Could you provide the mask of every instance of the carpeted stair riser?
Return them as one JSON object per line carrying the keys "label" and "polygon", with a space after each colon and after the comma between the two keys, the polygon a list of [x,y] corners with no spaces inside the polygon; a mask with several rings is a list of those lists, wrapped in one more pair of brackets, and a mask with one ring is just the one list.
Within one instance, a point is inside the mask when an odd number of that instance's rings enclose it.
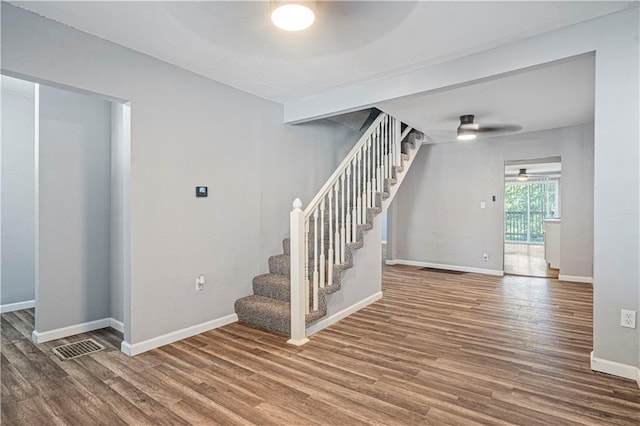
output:
{"label": "carpeted stair riser", "polygon": [[282,275],[270,273],[268,274],[259,275],[253,278],[253,293],[256,295],[275,299],[290,302],[290,279],[289,275]]}
{"label": "carpeted stair riser", "polygon": [[[283,254],[269,257],[269,269],[270,273],[257,276],[253,279],[253,295],[242,298],[236,301],[235,308],[239,321],[260,328],[287,335],[290,335],[290,239],[283,239]],[[327,296],[339,290],[341,286],[342,273],[353,266],[353,251],[363,247],[364,241],[364,231],[372,228],[375,215],[381,212],[382,201],[389,196],[391,186],[397,183],[397,175],[404,170],[404,165],[393,167],[392,174],[393,178],[383,180],[383,193],[375,193],[374,202],[375,208],[367,208],[367,223],[357,226],[357,237],[355,241],[346,244],[344,263],[333,265],[333,278],[332,285],[319,288],[318,311],[310,310],[305,323],[310,324],[325,316],[327,309]],[[314,252],[315,248],[315,230],[312,224],[309,235],[309,291],[313,293],[313,272],[315,260]],[[409,159],[408,153],[415,147],[415,135],[412,131],[402,144],[402,153],[401,157],[403,162]],[[325,256],[329,253],[328,220],[325,224]],[[325,264],[325,272],[328,273],[329,259]],[[352,205],[346,207],[351,212]]]}
{"label": "carpeted stair riser", "polygon": [[[290,280],[289,276],[273,274],[263,274],[254,278],[253,283],[253,287],[254,295],[278,300],[286,302],[290,302]],[[326,285],[324,290],[326,294],[330,294],[340,289],[339,274],[334,274],[334,281],[331,286]],[[313,292],[313,280],[310,276],[309,283],[309,291]],[[340,273],[346,268],[340,268]]]}

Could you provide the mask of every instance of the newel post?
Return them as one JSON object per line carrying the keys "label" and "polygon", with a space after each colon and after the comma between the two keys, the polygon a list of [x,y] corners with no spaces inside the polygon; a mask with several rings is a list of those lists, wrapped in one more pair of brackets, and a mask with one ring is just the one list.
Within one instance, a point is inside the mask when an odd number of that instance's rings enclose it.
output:
{"label": "newel post", "polygon": [[304,344],[309,341],[306,337],[306,325],[305,321],[306,313],[305,305],[306,301],[305,284],[304,273],[305,269],[304,260],[306,254],[304,252],[304,213],[302,209],[302,203],[300,199],[296,198],[293,203],[293,209],[290,214],[290,274],[291,296],[291,334],[288,343],[299,346]]}

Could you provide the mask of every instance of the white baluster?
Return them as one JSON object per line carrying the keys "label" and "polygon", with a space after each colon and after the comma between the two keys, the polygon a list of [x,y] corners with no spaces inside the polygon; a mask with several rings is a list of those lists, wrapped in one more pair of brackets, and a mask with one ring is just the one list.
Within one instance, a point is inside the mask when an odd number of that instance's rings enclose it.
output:
{"label": "white baluster", "polygon": [[341,191],[341,210],[340,214],[341,220],[341,225],[340,254],[340,264],[345,262],[346,234],[345,225],[346,219],[345,190],[345,174],[342,174],[340,179]]}
{"label": "white baluster", "polygon": [[382,134],[382,129],[379,129],[378,135],[376,143],[376,160],[375,164],[376,170],[376,191],[382,192],[381,163],[380,159],[381,149],[381,144],[383,135]]}
{"label": "white baluster", "polygon": [[363,194],[363,223],[367,222],[366,221],[366,210],[369,206],[368,186],[369,176],[369,166],[368,168],[369,162],[369,147],[368,149],[370,139],[368,139],[365,144],[365,148],[363,152],[364,168]]}
{"label": "white baluster", "polygon": [[389,174],[388,153],[388,126],[385,126],[385,130],[383,142],[383,162],[384,178],[387,179],[391,176]]}
{"label": "white baluster", "polygon": [[368,201],[366,193],[367,168],[367,161],[366,157],[367,149],[366,141],[364,147],[363,145],[361,166],[362,174],[362,180],[361,184],[362,184],[361,190],[362,198],[362,207],[360,212],[361,216],[361,225],[366,221],[366,216],[365,212],[368,205]]}
{"label": "white baluster", "polygon": [[393,168],[395,165],[395,158],[393,148],[393,134],[389,134],[389,177],[393,177]]}
{"label": "white baluster", "polygon": [[359,176],[358,181],[358,201],[357,205],[358,211],[358,224],[362,224],[364,215],[363,214],[364,206],[363,204],[365,200],[363,196],[364,169],[363,154],[363,149],[361,149],[358,154],[358,172]]}
{"label": "white baluster", "polygon": [[[388,130],[390,121],[388,119],[385,128],[383,144],[383,153],[382,164],[383,174],[385,179],[389,177],[388,173],[387,158],[387,144],[389,132]],[[384,179],[383,182],[383,190],[385,189],[384,186]]]}
{"label": "white baluster", "polygon": [[351,175],[351,163],[347,166],[346,173],[346,207],[346,232],[345,234],[346,238],[346,242],[348,243],[352,242],[351,227],[351,210],[350,206],[351,202],[351,190],[350,181],[352,180]]}
{"label": "white baluster", "polygon": [[372,165],[372,154],[373,138],[370,138],[368,142],[367,160],[368,162],[367,171],[368,175],[367,186],[367,207],[369,208],[373,207],[373,197],[372,190],[373,192],[372,181],[372,176],[373,172]]}
{"label": "white baluster", "polygon": [[318,209],[316,208],[313,215],[314,219],[314,260],[313,283],[313,310],[316,311],[318,310],[318,298],[319,276],[319,255],[318,226]]}
{"label": "white baluster", "polygon": [[379,134],[380,126],[378,126],[375,131],[372,140],[371,162],[372,178],[371,180],[372,184],[372,199],[374,199],[374,194],[377,189],[376,163],[376,150],[377,142],[379,138]]}
{"label": "white baluster", "polygon": [[333,246],[334,240],[334,236],[332,230],[332,202],[333,194],[330,188],[328,193],[329,211],[328,219],[329,227],[329,246],[327,258],[328,260],[328,270],[327,272],[328,276],[327,285],[331,287],[333,280],[333,274],[334,252]]}
{"label": "white baluster", "polygon": [[401,157],[401,141],[400,124],[399,126],[397,119],[394,133],[394,143],[396,151],[396,163],[398,166],[402,166]]}
{"label": "white baluster", "polygon": [[324,288],[326,283],[325,246],[325,200],[323,197],[320,207],[320,263],[319,267],[320,273],[320,287]]}
{"label": "white baluster", "polygon": [[389,179],[393,178],[393,174],[391,158],[391,151],[390,136],[391,134],[388,128],[387,130],[386,147],[386,153],[387,175]]}
{"label": "white baluster", "polygon": [[335,243],[335,257],[334,264],[341,264],[341,239],[339,225],[339,196],[338,191],[339,189],[337,181],[334,186],[334,194],[336,202],[335,205],[335,235],[334,239]]}
{"label": "white baluster", "polygon": [[304,252],[305,274],[305,310],[306,314],[309,314],[310,302],[309,286],[310,282],[309,279],[309,228],[310,224],[307,219],[305,222],[305,247]]}
{"label": "white baluster", "polygon": [[357,237],[357,223],[358,219],[357,212],[357,156],[352,162],[353,171],[352,182],[353,189],[352,190],[352,216],[351,214],[352,220],[352,231],[351,242],[356,241]]}
{"label": "white baluster", "polygon": [[384,126],[380,134],[380,139],[378,142],[378,191],[381,192],[384,187],[384,169],[383,164],[384,154],[383,149],[384,151]]}

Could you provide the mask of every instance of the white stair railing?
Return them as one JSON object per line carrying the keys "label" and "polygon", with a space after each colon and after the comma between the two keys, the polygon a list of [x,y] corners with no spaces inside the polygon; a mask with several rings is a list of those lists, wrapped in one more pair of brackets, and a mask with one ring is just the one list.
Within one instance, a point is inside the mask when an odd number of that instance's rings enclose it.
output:
{"label": "white stair railing", "polygon": [[320,289],[334,285],[335,266],[346,262],[347,244],[357,241],[358,226],[367,223],[368,209],[376,206],[376,194],[384,191],[384,180],[394,177],[394,167],[401,166],[401,139],[412,129],[408,128],[401,135],[401,123],[393,117],[381,113],[304,210],[298,198],[293,203],[290,232],[291,244],[291,338],[288,343],[299,345],[306,343],[306,315],[318,311]]}

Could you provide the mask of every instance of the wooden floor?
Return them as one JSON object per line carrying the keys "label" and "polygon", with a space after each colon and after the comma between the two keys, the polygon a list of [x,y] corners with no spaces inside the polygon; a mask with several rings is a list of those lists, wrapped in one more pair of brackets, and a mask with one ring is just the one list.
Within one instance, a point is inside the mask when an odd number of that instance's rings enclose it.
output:
{"label": "wooden floor", "polygon": [[106,344],[106,351],[69,361],[59,361],[49,350],[61,341],[34,346],[28,338],[33,322],[32,311],[2,314],[2,425],[185,424],[335,425],[394,424],[640,425],[640,391],[635,382],[592,372],[589,368],[592,334],[592,287],[543,279],[510,276],[502,278],[472,274],[451,275],[405,266],[385,267],[384,299],[314,336],[303,348],[287,345],[284,338],[235,323],[129,359],[117,350],[121,336],[108,330],[88,334]]}
{"label": "wooden floor", "polygon": [[509,274],[535,277],[558,278],[559,270],[550,268],[545,260],[544,245],[540,244],[532,244],[504,243],[504,273]]}

